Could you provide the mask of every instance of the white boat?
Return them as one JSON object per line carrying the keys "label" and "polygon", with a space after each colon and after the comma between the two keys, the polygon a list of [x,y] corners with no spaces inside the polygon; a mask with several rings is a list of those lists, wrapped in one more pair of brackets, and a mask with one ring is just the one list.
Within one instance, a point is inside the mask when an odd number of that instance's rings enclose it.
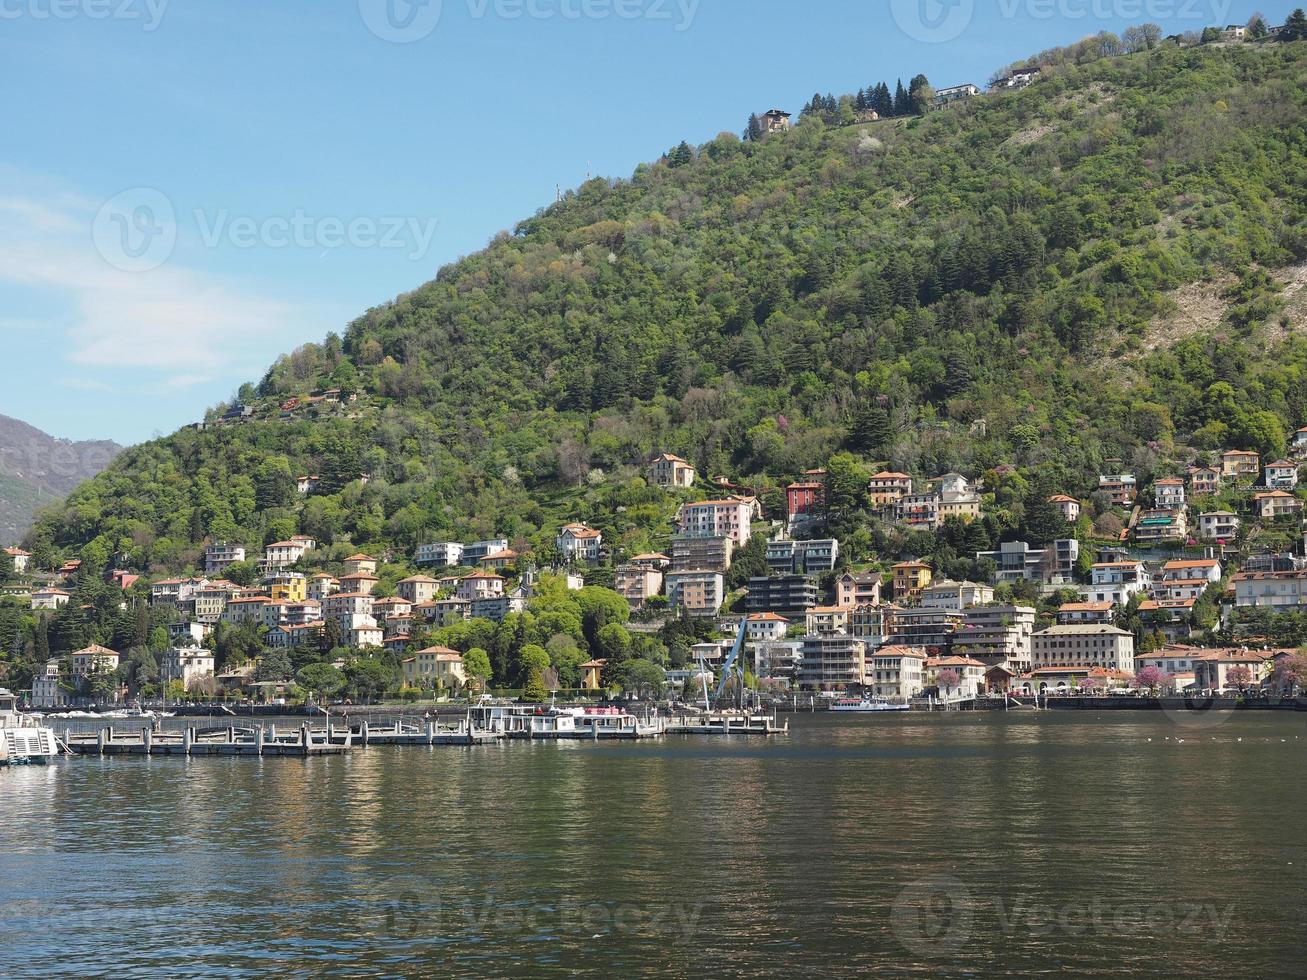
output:
{"label": "white boat", "polygon": [[25,717],[17,710],[17,697],[6,689],[0,688],[0,766],[33,763],[44,763],[58,755],[58,745],[54,731],[33,719]]}
{"label": "white boat", "polygon": [[907,703],[900,704],[881,699],[864,698],[860,699],[845,698],[836,700],[831,706],[829,710],[835,712],[855,713],[897,711],[909,711],[910,707]]}

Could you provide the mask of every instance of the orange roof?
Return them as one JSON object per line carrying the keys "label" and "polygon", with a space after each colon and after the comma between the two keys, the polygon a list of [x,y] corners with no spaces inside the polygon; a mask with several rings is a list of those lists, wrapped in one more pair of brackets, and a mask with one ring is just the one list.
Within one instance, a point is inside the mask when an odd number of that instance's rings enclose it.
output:
{"label": "orange roof", "polygon": [[1058,494],[1049,498],[1047,502],[1062,503],[1079,503],[1076,499],[1065,494]]}
{"label": "orange roof", "polygon": [[402,580],[398,584],[439,584],[438,580],[422,575],[415,575]]}
{"label": "orange roof", "polygon": [[1181,560],[1177,560],[1168,561],[1164,566],[1164,569],[1203,568],[1212,568],[1219,564],[1216,559],[1193,559]]}
{"label": "orange roof", "polygon": [[348,562],[367,561],[377,561],[373,557],[361,553],[350,556],[344,560]]}
{"label": "orange roof", "polygon": [[773,612],[758,613],[748,615],[748,622],[777,622],[788,623],[789,620]]}
{"label": "orange roof", "polygon": [[1102,602],[1091,602],[1065,603],[1059,608],[1058,612],[1099,612],[1108,611],[1113,608],[1114,603],[1109,601]]}
{"label": "orange roof", "polygon": [[909,480],[912,478],[907,474],[890,471],[886,471],[873,475],[870,479],[873,481],[882,480]]}

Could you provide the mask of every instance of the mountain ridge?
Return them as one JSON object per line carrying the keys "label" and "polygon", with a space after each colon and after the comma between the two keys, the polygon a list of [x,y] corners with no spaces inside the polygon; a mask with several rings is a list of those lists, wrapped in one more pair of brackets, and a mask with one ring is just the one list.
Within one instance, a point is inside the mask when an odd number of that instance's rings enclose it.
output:
{"label": "mountain ridge", "polygon": [[111,440],[92,440],[78,441],[56,438],[29,424],[8,416],[0,415],[0,545],[15,545],[26,533],[40,508],[54,503],[84,481],[102,471],[123,448]]}

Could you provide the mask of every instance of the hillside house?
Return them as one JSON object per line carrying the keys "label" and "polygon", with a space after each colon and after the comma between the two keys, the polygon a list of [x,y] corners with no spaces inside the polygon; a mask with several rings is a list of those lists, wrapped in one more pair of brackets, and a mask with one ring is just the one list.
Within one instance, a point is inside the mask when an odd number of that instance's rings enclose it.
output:
{"label": "hillside house", "polygon": [[963,581],[944,580],[933,582],[922,591],[920,602],[922,609],[942,609],[960,612],[975,606],[986,605],[994,601],[994,589],[990,585]]}
{"label": "hillside house", "polygon": [[1204,540],[1218,542],[1225,542],[1234,540],[1237,535],[1241,522],[1240,518],[1234,513],[1227,511],[1214,511],[1199,515],[1198,522],[1199,536]]}
{"label": "hillside house", "polygon": [[3,550],[13,561],[13,567],[15,574],[22,575],[26,574],[31,558],[31,554],[17,547],[7,547]]}
{"label": "hillside house", "polygon": [[822,517],[825,507],[825,485],[818,482],[797,482],[789,485],[786,490],[787,518],[792,524],[807,520],[816,520]]}
{"label": "hillside house", "polygon": [[1057,611],[1057,625],[1098,624],[1112,624],[1115,607],[1113,603],[1108,601],[1100,602],[1074,602],[1064,603]]}
{"label": "hillside house", "polygon": [[913,480],[909,475],[897,472],[885,471],[870,477],[868,488],[870,501],[876,507],[886,507],[894,504],[903,497],[913,493]]}
{"label": "hillside house", "polygon": [[764,134],[769,135],[787,132],[791,129],[791,113],[774,108],[762,114],[760,120]]}
{"label": "hillside house", "polygon": [[1269,608],[1276,612],[1297,612],[1307,609],[1307,570],[1299,569],[1288,571],[1242,571],[1232,578],[1236,597],[1236,606],[1240,608]]}
{"label": "hillside house", "polygon": [[1225,27],[1221,32],[1221,40],[1224,42],[1241,42],[1246,39],[1248,30],[1245,25],[1236,24],[1232,24]]}
{"label": "hillside house", "polygon": [[1061,512],[1064,519],[1069,523],[1074,523],[1078,520],[1081,510],[1081,503],[1074,498],[1064,494],[1058,494],[1049,498],[1048,502],[1054,504]]}
{"label": "hillside house", "polygon": [[1303,501],[1295,495],[1282,490],[1276,490],[1254,495],[1253,501],[1254,511],[1261,520],[1273,520],[1278,518],[1295,516],[1301,513],[1303,509]]}
{"label": "hillside house", "polygon": [[1286,460],[1280,460],[1267,465],[1265,476],[1265,486],[1271,490],[1277,490],[1294,491],[1299,485],[1299,468],[1297,464]]}
{"label": "hillside house", "polygon": [[1186,506],[1185,485],[1184,481],[1178,478],[1166,478],[1157,480],[1154,485],[1154,496],[1156,509],[1165,510],[1181,510]]}
{"label": "hillside house", "polygon": [[400,581],[396,585],[396,590],[399,596],[415,606],[432,600],[440,590],[440,583],[435,579],[422,575],[414,575]]}
{"label": "hillside house", "polygon": [[1187,519],[1183,509],[1154,509],[1141,513],[1133,529],[1133,535],[1137,544],[1144,545],[1167,543],[1183,543],[1188,537]]}
{"label": "hillside house", "polygon": [[368,575],[375,576],[378,566],[378,560],[361,552],[350,556],[343,561],[347,575],[362,573]]}
{"label": "hillside house", "polygon": [[55,611],[67,605],[71,598],[70,593],[56,588],[43,588],[33,592],[30,597],[31,610]]}
{"label": "hillside house", "polygon": [[726,537],[741,547],[747,544],[751,536],[753,518],[761,512],[756,498],[742,497],[719,499],[681,505],[677,517],[678,532],[681,536],[695,538]]}
{"label": "hillside house", "polygon": [[1091,569],[1091,585],[1088,590],[1088,599],[1092,602],[1110,602],[1123,606],[1128,604],[1130,596],[1137,592],[1145,592],[1149,584],[1149,578],[1143,562],[1127,560],[1097,563]]}
{"label": "hillside house", "polygon": [[415,563],[420,566],[427,565],[439,568],[446,567],[457,567],[462,563],[463,559],[464,546],[460,543],[454,542],[438,542],[420,545],[417,549],[415,556]]}
{"label": "hillside house", "polygon": [[852,606],[813,606],[806,611],[805,622],[807,635],[848,635],[850,618],[853,611]]}
{"label": "hillside house", "polygon": [[504,551],[509,549],[509,541],[505,539],[490,539],[486,540],[473,542],[462,546],[461,563],[467,566],[476,566],[489,555]]}
{"label": "hillside house", "polygon": [[570,562],[574,561],[595,562],[599,560],[602,536],[600,532],[581,523],[573,523],[564,526],[557,536],[555,544],[558,551],[565,561]]}
{"label": "hillside house", "polygon": [[1307,456],[1307,426],[1297,430],[1292,438],[1291,444],[1291,448],[1295,455],[1301,458]]}
{"label": "hillside house", "polygon": [[899,602],[918,599],[926,587],[930,585],[932,578],[932,570],[929,565],[916,561],[908,561],[895,564],[892,568],[895,600]]}
{"label": "hillside house", "polygon": [[1197,496],[1210,495],[1219,492],[1221,484],[1221,471],[1214,467],[1195,466],[1189,469],[1189,490],[1191,496]]}
{"label": "hillside house", "polygon": [[724,537],[705,537],[677,536],[672,539],[670,566],[675,571],[689,571],[710,570],[724,573],[730,569],[733,546],[732,538]]}
{"label": "hillside house", "polygon": [[684,571],[674,571],[667,574],[666,583],[669,607],[674,613],[683,610],[695,617],[715,617],[725,600],[724,576],[719,572],[703,570]]}
{"label": "hillside house", "polygon": [[205,574],[222,574],[230,565],[246,561],[246,550],[244,546],[225,542],[216,542],[207,546],[205,550]]}
{"label": "hillside house", "polygon": [[784,639],[787,633],[790,621],[784,617],[772,612],[748,614],[746,621],[746,639],[751,642],[772,642]]}
{"label": "hillside house", "polygon": [[839,545],[837,539],[822,539],[799,541],[788,539],[768,541],[766,552],[766,560],[769,567],[780,573],[796,572],[801,573],[829,572],[834,569],[839,553]]}
{"label": "hillside house", "polygon": [[980,90],[976,85],[969,83],[944,87],[936,90],[934,103],[938,108],[959,101],[971,98],[980,94]]}
{"label": "hillside house", "polygon": [[1261,461],[1258,453],[1244,450],[1229,450],[1222,453],[1220,458],[1222,477],[1227,480],[1255,483],[1261,475]]}
{"label": "hillside house", "polygon": [[656,486],[673,489],[686,489],[692,487],[696,481],[697,475],[694,466],[681,457],[668,453],[662,453],[651,461],[648,467],[649,482]]}
{"label": "hillside house", "polygon": [[632,562],[615,567],[613,589],[624,597],[633,608],[642,608],[649,599],[660,594],[663,582],[663,572],[658,568]]}
{"label": "hillside house", "polygon": [[1073,580],[1080,553],[1078,540],[1073,538],[1057,540],[1047,548],[1033,548],[1025,541],[1002,542],[998,550],[976,553],[977,560],[992,560],[997,566],[995,581],[999,584],[1009,584],[1023,580],[1037,582],[1044,586],[1067,584]]}
{"label": "hillside house", "polygon": [[843,606],[858,606],[866,604],[877,604],[881,603],[882,576],[876,572],[845,572],[836,581],[836,604]]}
{"label": "hillside house", "polygon": [[1135,476],[1130,473],[1100,475],[1098,490],[1108,495],[1113,505],[1123,507],[1128,507],[1132,505],[1136,495],[1137,483]]}
{"label": "hillside house", "polygon": [[117,652],[98,645],[92,645],[71,654],[71,670],[74,681],[80,684],[93,675],[101,673],[110,673],[116,671],[121,658]]}

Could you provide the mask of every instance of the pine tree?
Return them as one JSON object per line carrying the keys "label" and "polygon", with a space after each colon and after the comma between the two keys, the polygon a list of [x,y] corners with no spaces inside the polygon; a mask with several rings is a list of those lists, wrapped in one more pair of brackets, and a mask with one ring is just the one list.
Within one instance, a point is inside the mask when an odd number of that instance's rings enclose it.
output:
{"label": "pine tree", "polygon": [[894,429],[888,410],[872,401],[867,400],[860,405],[855,415],[851,432],[851,442],[854,448],[878,458],[886,456],[893,443]]}
{"label": "pine tree", "polygon": [[1280,41],[1287,42],[1298,40],[1307,40],[1307,15],[1302,8],[1297,8],[1290,14],[1276,39]]}
{"label": "pine tree", "polygon": [[893,107],[893,115],[898,116],[910,115],[912,112],[912,101],[901,80],[899,78],[895,91]]}
{"label": "pine tree", "polygon": [[759,142],[763,137],[763,130],[761,122],[756,113],[750,115],[744,134],[744,140],[751,142]]}

